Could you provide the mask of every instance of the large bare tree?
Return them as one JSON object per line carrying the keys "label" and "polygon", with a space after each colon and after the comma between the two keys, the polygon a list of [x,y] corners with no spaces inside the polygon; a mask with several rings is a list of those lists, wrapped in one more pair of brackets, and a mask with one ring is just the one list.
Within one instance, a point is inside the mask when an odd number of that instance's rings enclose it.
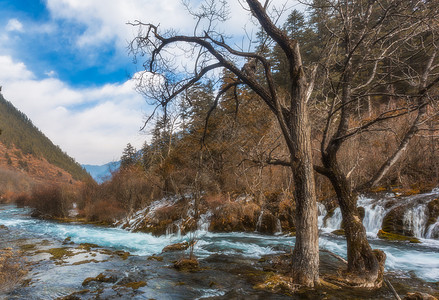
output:
{"label": "large bare tree", "polygon": [[[293,256],[293,278],[295,283],[313,286],[319,282],[319,261],[317,211],[309,119],[308,118],[308,101],[312,92],[315,70],[307,72],[303,66],[298,42],[278,27],[268,12],[269,1],[265,1],[264,5],[257,0],[247,0],[243,13],[247,10],[258,23],[267,39],[278,45],[287,58],[288,72],[290,79],[290,89],[285,93],[280,93],[273,79],[272,68],[266,57],[255,51],[244,51],[233,46],[229,43],[226,35],[217,31],[216,24],[227,19],[227,6],[225,1],[206,0],[203,4],[201,11],[190,12],[197,20],[193,35],[179,35],[172,31],[162,32],[157,25],[137,21],[131,24],[139,27],[139,35],[131,42],[131,50],[137,59],[146,56],[145,66],[146,72],[139,76],[139,90],[155,104],[164,108],[172,101],[193,85],[217,70],[225,69],[237,78],[221,88],[216,97],[216,104],[223,94],[238,85],[244,85],[254,92],[259,98],[254,100],[265,104],[277,119],[290,155],[289,167],[292,171],[295,184],[296,222],[296,238]],[[176,52],[189,54],[189,61],[183,71],[175,67],[174,60]],[[257,68],[261,68],[262,72],[255,73]]]}
{"label": "large bare tree", "polygon": [[[376,186],[398,161],[406,149],[410,141],[431,116],[427,114],[427,108],[433,104],[436,99],[433,91],[439,80],[438,39],[438,1],[403,1],[397,0],[375,1],[339,1],[317,0],[311,4],[313,11],[318,12],[325,22],[323,29],[325,33],[322,50],[325,54],[321,62],[316,98],[325,104],[327,113],[322,123],[320,149],[322,168],[316,167],[318,171],[329,179],[336,193],[342,214],[347,241],[348,266],[346,279],[355,285],[370,286],[381,285],[385,255],[371,249],[357,207],[357,191]],[[381,166],[361,182],[349,180],[353,171],[358,165],[347,167],[343,165],[342,147],[353,147],[349,142],[358,137],[367,135],[374,132],[391,132],[390,124],[397,118],[404,118],[408,123],[407,128],[388,157],[376,159],[381,162]]]}
{"label": "large bare tree", "polygon": [[[381,285],[385,255],[379,251],[373,251],[369,244],[357,207],[358,192],[376,186],[391,170],[402,156],[414,136],[436,115],[437,87],[439,80],[438,37],[438,1],[403,1],[397,0],[375,1],[351,1],[313,0],[306,3],[312,10],[312,32],[318,37],[318,41],[308,39],[311,46],[318,45],[319,59],[309,63],[319,63],[319,67],[311,105],[315,138],[319,139],[320,147],[315,156],[320,157],[321,165],[315,165],[315,170],[329,179],[336,193],[342,214],[347,241],[347,253],[348,263],[346,280],[355,285],[372,287]],[[346,160],[342,156],[346,148],[355,145],[352,140],[378,132],[386,132],[394,135],[392,125],[398,119],[405,119],[407,129],[396,137],[399,141],[387,157],[376,157],[377,161],[381,162],[380,166],[366,177],[352,180],[354,172],[362,167],[361,156],[353,166],[342,165]],[[266,163],[289,166],[290,162],[268,156]],[[373,145],[361,145],[357,144],[350,152],[358,152],[365,147],[372,149]],[[373,138],[365,139],[376,143]]]}

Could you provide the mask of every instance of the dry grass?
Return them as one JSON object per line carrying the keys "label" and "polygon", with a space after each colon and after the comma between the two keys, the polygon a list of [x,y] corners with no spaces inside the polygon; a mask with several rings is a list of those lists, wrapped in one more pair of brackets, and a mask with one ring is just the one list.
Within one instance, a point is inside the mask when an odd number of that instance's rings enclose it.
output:
{"label": "dry grass", "polygon": [[25,276],[27,272],[24,268],[24,261],[12,248],[0,249],[0,292],[6,293],[14,289],[14,287],[20,283],[21,279]]}

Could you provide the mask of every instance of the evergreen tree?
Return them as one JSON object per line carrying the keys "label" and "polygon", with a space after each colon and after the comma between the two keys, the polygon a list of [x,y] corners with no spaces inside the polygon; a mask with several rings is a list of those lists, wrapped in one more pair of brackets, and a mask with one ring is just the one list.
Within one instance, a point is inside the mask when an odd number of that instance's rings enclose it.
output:
{"label": "evergreen tree", "polygon": [[137,160],[137,152],[135,148],[130,144],[132,143],[128,143],[124,150],[123,149],[123,153],[121,157],[121,169],[123,169],[127,168],[136,164]]}

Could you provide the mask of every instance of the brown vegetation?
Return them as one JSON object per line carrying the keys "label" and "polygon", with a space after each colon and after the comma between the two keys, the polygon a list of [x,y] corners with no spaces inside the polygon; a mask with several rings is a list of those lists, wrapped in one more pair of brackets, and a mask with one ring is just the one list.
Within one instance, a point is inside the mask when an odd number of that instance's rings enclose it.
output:
{"label": "brown vegetation", "polygon": [[26,273],[24,262],[20,255],[11,248],[0,249],[0,293],[6,293],[14,288],[19,283]]}

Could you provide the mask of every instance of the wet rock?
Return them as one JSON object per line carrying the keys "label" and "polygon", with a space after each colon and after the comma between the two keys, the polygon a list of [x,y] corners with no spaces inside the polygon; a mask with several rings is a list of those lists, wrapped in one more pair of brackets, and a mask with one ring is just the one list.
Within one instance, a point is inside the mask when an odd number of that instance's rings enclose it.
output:
{"label": "wet rock", "polygon": [[75,242],[71,241],[71,237],[69,236],[66,238],[65,238],[62,244],[64,245],[69,244],[75,244],[73,243]]}
{"label": "wet rock", "polygon": [[438,300],[437,298],[429,294],[418,292],[414,292],[412,293],[407,293],[407,295],[402,299],[405,300]]}
{"label": "wet rock", "polygon": [[121,286],[129,288],[132,288],[133,290],[138,289],[147,285],[148,284],[144,281],[139,281],[135,282],[132,282],[126,283],[122,285]]}
{"label": "wet rock", "polygon": [[116,250],[118,251],[114,251],[114,254],[118,256],[124,260],[126,260],[131,254],[129,252],[121,250]]}
{"label": "wet rock", "polygon": [[439,216],[439,198],[438,198],[429,202],[427,206],[427,210],[428,218],[426,226],[428,227],[429,226],[433,224],[438,220]]}
{"label": "wet rock", "polygon": [[82,286],[84,286],[88,285],[92,282],[98,282],[111,283],[115,283],[117,280],[116,276],[110,275],[107,276],[102,273],[101,272],[98,276],[94,277],[89,277],[84,280],[82,284]]}
{"label": "wet rock", "polygon": [[379,238],[391,241],[408,241],[411,243],[421,243],[420,240],[414,237],[410,237],[393,233],[386,232],[382,230],[379,230],[378,235]]}
{"label": "wet rock", "polygon": [[255,289],[266,290],[268,290],[275,293],[293,293],[297,291],[299,286],[300,285],[294,284],[293,285],[292,278],[285,276],[277,274],[273,274],[275,275],[269,275],[263,283],[258,284],[254,286]]}
{"label": "wet rock", "polygon": [[277,232],[277,225],[278,219],[269,211],[264,211],[264,212],[261,217],[260,222],[257,227],[257,231],[261,233],[268,234],[273,234]]}
{"label": "wet rock", "polygon": [[383,220],[382,226],[382,230],[385,232],[404,236],[413,236],[413,232],[408,231],[404,229],[404,215],[406,208],[406,206],[398,206],[387,213]]}
{"label": "wet rock", "polygon": [[199,263],[197,259],[195,258],[182,258],[180,259],[174,263],[174,268],[175,268],[180,271],[190,271],[190,272],[199,270]]}
{"label": "wet rock", "polygon": [[155,260],[160,262],[163,261],[163,257],[161,256],[157,256],[154,255],[150,256],[146,259],[149,260]]}
{"label": "wet rock", "polygon": [[338,229],[331,232],[331,233],[338,236],[345,236],[345,230],[343,229]]}
{"label": "wet rock", "polygon": [[178,243],[169,245],[163,248],[162,253],[165,252],[176,251],[180,251],[188,249],[190,245],[189,242],[185,241],[185,242]]}

